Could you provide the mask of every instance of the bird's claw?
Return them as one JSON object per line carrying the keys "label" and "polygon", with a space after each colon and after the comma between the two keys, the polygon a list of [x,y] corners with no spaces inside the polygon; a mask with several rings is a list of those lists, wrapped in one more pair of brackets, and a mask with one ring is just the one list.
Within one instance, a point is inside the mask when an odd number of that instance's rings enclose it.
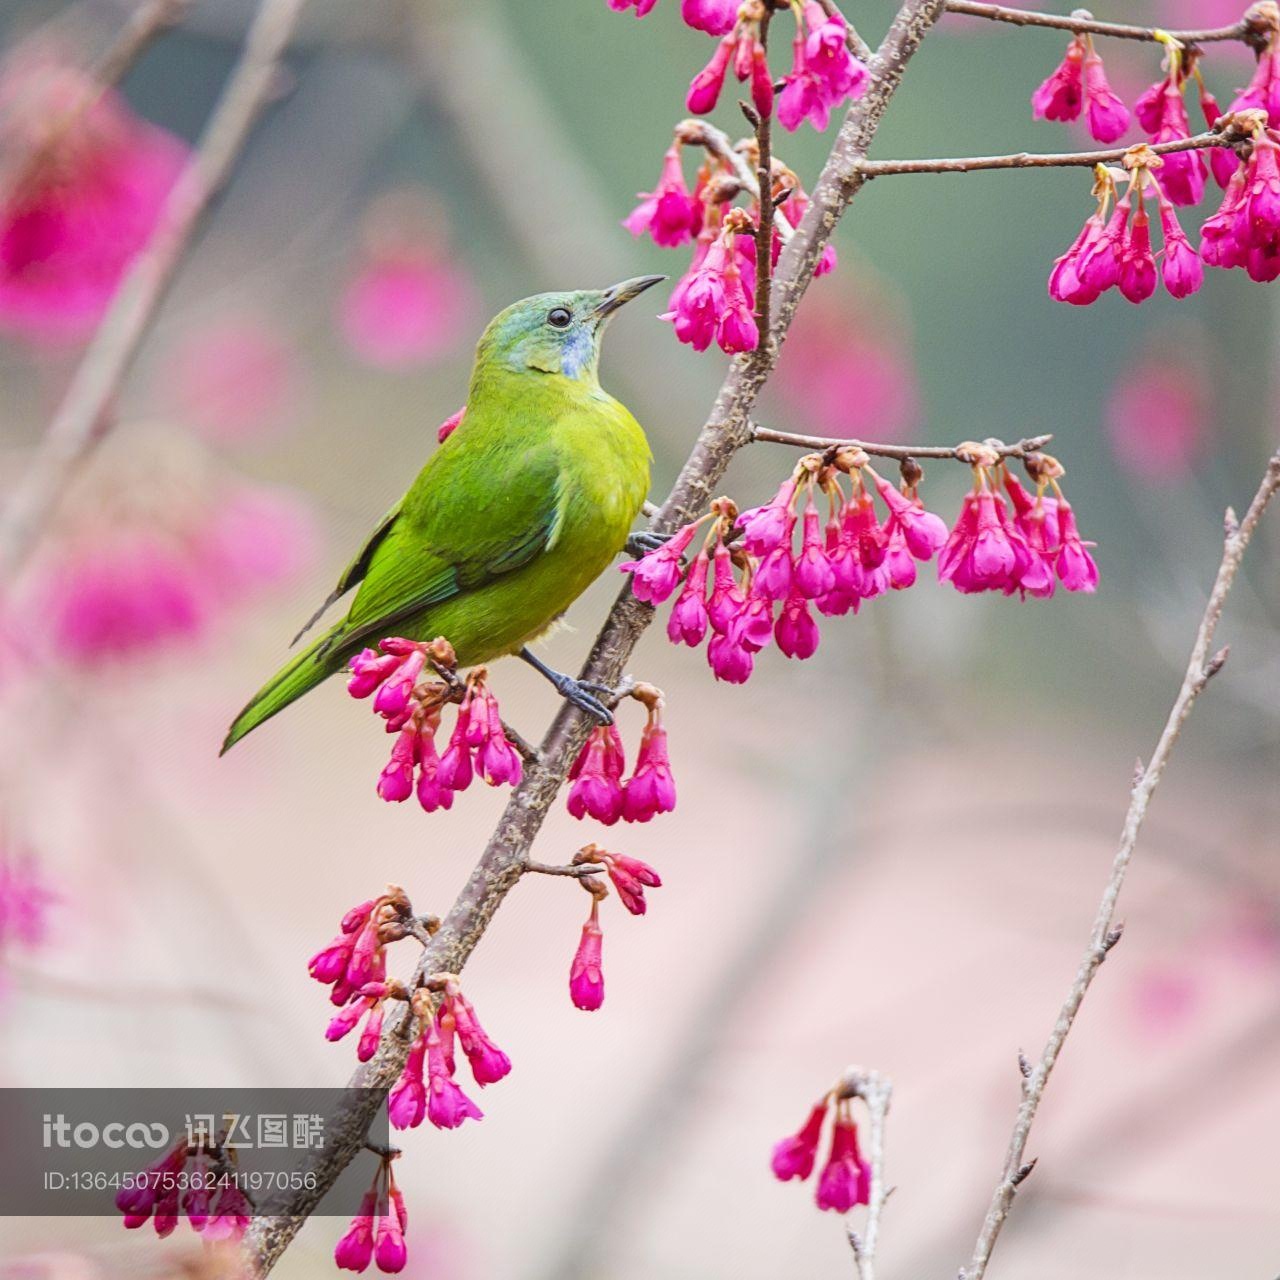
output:
{"label": "bird's claw", "polygon": [[636,558],[640,558],[660,548],[670,540],[673,535],[646,531],[640,531],[629,534],[625,547],[626,553]]}
{"label": "bird's claw", "polygon": [[612,712],[596,694],[612,695],[613,691],[606,686],[588,681],[581,681],[562,674],[554,683],[557,692],[574,706],[592,716],[602,725],[610,725],[615,721]]}

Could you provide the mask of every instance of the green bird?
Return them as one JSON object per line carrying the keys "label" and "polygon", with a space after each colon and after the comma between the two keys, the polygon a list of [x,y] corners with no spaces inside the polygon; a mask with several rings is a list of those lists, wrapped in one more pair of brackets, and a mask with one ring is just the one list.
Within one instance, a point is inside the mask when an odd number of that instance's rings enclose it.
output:
{"label": "green bird", "polygon": [[629,279],[607,289],[541,294],[515,303],[492,319],[478,345],[463,419],[433,454],[403,498],[384,516],[298,638],[344,595],[359,586],[346,615],[270,679],[234,720],[222,751],[340,669],[361,649],[393,634],[423,641],[444,635],[465,667],[516,653],[546,676],[563,696],[607,723],[612,717],[597,695],[604,691],[547,667],[525,647],[551,626],[621,550],[642,553],[663,541],[653,534],[628,535],[647,495],[651,454],[644,432],[628,409],[601,388],[598,375],[601,339],[609,319],[620,307],[666,277],[652,275]]}

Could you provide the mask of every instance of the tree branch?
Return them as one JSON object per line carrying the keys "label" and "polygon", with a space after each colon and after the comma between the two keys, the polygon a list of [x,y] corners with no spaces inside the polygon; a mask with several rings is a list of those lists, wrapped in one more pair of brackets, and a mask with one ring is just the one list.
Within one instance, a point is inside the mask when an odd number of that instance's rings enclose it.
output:
{"label": "tree branch", "polygon": [[[1085,152],[1051,153],[1036,154],[1024,152],[998,156],[896,160],[864,160],[859,168],[866,179],[905,174],[940,173],[960,173],[1006,169],[1052,167],[1088,167],[1122,162],[1129,148],[1114,148]],[[1228,131],[1212,130],[1180,140],[1149,145],[1145,148],[1158,155],[1229,145],[1243,138]]]}
{"label": "tree branch", "polygon": [[[946,12],[1016,25],[1058,29],[1078,34],[1085,33],[1139,41],[1155,41],[1158,28],[1095,21],[1084,9],[1067,17],[1018,9],[990,3],[977,3],[970,0],[945,0]],[[1229,26],[1191,30],[1172,31],[1167,33],[1185,45],[1229,41],[1256,42],[1258,32],[1246,17]]]}
{"label": "tree branch", "polygon": [[132,263],[80,363],[78,369],[28,469],[0,515],[0,581],[10,579],[25,561],[74,472],[110,429],[110,408],[209,202],[228,177],[243,148],[251,128],[275,91],[277,67],[306,0],[262,0],[246,39],[243,52],[212,115],[197,150],[172,189],[150,241]]}
{"label": "tree branch", "polygon": [[[751,440],[750,413],[773,368],[796,309],[838,219],[864,183],[856,164],[863,158],[911,57],[942,12],[943,0],[905,0],[872,62],[871,87],[846,115],[801,224],[784,249],[775,280],[773,327],[756,350],[735,358],[691,454],[651,527],[655,532],[672,532],[705,507],[734,455]],[[504,898],[523,873],[529,850],[590,727],[586,715],[566,703],[550,726],[540,749],[541,763],[530,767],[512,796],[481,857],[418,965],[418,973],[460,972]],[[315,1186],[295,1193],[282,1217],[255,1218],[245,1241],[256,1276],[267,1275],[335,1179],[359,1150],[380,1101],[370,1094],[350,1093],[326,1124],[328,1146],[307,1165]],[[596,640],[581,674],[584,679],[615,686],[638,640],[654,617],[653,608],[635,599],[628,586],[622,589]],[[375,1058],[355,1073],[350,1084],[356,1089],[387,1090],[402,1071],[409,1043],[396,1029],[386,1034]]]}
{"label": "tree branch", "polygon": [[1198,628],[1184,679],[1148,765],[1137,771],[1119,845],[1083,958],[1038,1061],[1024,1070],[1023,1092],[1000,1180],[995,1189],[969,1266],[960,1273],[964,1280],[982,1280],[997,1239],[1012,1206],[1017,1188],[1035,1165],[1024,1160],[1029,1135],[1050,1076],[1095,974],[1122,932],[1115,920],[1116,906],[1147,810],[1182,728],[1200,693],[1226,660],[1227,649],[1211,654],[1215,631],[1245,551],[1265,509],[1280,486],[1280,455],[1278,451],[1269,461],[1265,474],[1242,522],[1228,509],[1224,550],[1210,596]]}
{"label": "tree branch", "polygon": [[859,1097],[867,1104],[869,1116],[867,1155],[871,1168],[871,1183],[865,1226],[861,1234],[848,1227],[847,1233],[860,1280],[874,1280],[879,1227],[885,1203],[893,1190],[884,1183],[884,1131],[892,1094],[892,1083],[877,1072],[851,1068],[846,1073],[838,1092],[844,1098]]}
{"label": "tree branch", "polygon": [[[899,460],[914,458],[967,461],[965,446],[919,446],[870,443],[851,438],[825,437],[784,432],[753,425],[751,433],[751,441],[788,445],[815,451],[844,448],[858,448],[870,455]],[[1020,459],[1040,450],[1054,439],[1052,434],[1043,434],[1008,445],[994,438],[981,442],[993,450],[999,457]]]}

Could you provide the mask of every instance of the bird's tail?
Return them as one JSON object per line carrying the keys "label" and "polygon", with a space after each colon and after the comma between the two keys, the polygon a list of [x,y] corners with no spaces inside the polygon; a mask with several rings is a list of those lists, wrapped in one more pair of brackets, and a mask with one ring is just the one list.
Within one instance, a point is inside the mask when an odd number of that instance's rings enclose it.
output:
{"label": "bird's tail", "polygon": [[232,723],[219,754],[223,754],[250,732],[341,668],[350,657],[351,647],[342,643],[345,624],[339,623],[284,666],[258,691]]}

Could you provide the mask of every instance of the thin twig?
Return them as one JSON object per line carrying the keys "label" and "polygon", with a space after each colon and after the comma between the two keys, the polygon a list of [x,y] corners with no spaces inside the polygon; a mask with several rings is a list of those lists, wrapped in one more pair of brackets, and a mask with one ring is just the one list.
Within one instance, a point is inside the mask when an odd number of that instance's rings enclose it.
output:
{"label": "thin twig", "polygon": [[970,1263],[961,1273],[965,1280],[981,1280],[1020,1184],[1035,1165],[1025,1159],[1028,1138],[1049,1078],[1096,972],[1122,933],[1115,919],[1117,903],[1147,810],[1183,726],[1201,692],[1226,661],[1227,648],[1210,655],[1215,631],[1247,546],[1262,515],[1280,485],[1280,451],[1271,457],[1262,481],[1242,521],[1228,509],[1223,554],[1206,608],[1199,624],[1186,673],[1148,766],[1137,770],[1120,841],[1083,958],[1040,1057],[1024,1078],[1022,1097],[999,1182],[996,1186]]}
{"label": "thin twig", "polygon": [[861,1234],[848,1226],[847,1233],[860,1280],[874,1280],[879,1228],[885,1204],[892,1190],[886,1184],[884,1174],[884,1135],[887,1114],[891,1103],[892,1083],[877,1072],[851,1067],[845,1074],[838,1092],[844,1098],[859,1097],[866,1103],[869,1114],[867,1141],[867,1156],[871,1169],[871,1182],[865,1224]]}
{"label": "thin twig", "polygon": [[[1095,21],[1084,9],[1065,17],[969,0],[946,0],[945,8],[948,13],[976,17],[1019,26],[1033,26],[1140,41],[1156,41],[1158,28]],[[1256,37],[1253,27],[1245,18],[1228,26],[1201,29],[1172,31],[1167,33],[1184,44],[1198,44],[1228,41],[1252,42]]]}
{"label": "thin twig", "polygon": [[[855,164],[864,156],[911,58],[942,12],[943,0],[905,0],[873,60],[870,88],[847,112],[801,224],[784,249],[775,278],[772,340],[734,359],[694,448],[651,527],[656,532],[672,532],[705,507],[735,454],[751,440],[749,414],[774,368],[782,342],[836,223],[863,184]],[[522,876],[531,847],[591,726],[586,714],[566,702],[540,744],[541,763],[526,770],[480,858],[418,966],[418,972],[460,972],[504,898]],[[255,1276],[267,1275],[326,1192],[359,1149],[380,1097],[400,1075],[409,1049],[406,1039],[389,1031],[374,1059],[356,1072],[335,1114],[327,1118],[325,1151],[313,1153],[308,1166],[309,1184],[293,1193],[281,1214],[255,1219],[244,1241]],[[604,623],[580,674],[583,679],[616,688],[633,650],[654,616],[653,608],[638,599],[624,586]]]}
{"label": "thin twig", "polygon": [[83,358],[31,464],[0,515],[0,581],[11,579],[32,549],[74,472],[111,428],[111,405],[209,202],[228,177],[243,148],[251,128],[275,92],[279,63],[306,0],[262,0],[246,38],[244,49],[209,122],[197,150],[172,189],[149,242],[132,263]]}
{"label": "thin twig", "polygon": [[[1098,164],[1114,164],[1122,162],[1129,148],[1114,148],[1095,151],[1039,154],[1024,152],[992,156],[894,160],[864,160],[859,167],[865,179],[906,174],[943,173],[961,173],[1008,169],[1048,167],[1092,167]],[[1148,149],[1158,155],[1222,146],[1229,146],[1239,138],[1229,133],[1212,130],[1184,139],[1150,145]]]}
{"label": "thin twig", "polygon": [[530,860],[525,863],[524,872],[575,878],[579,879],[593,875],[603,875],[608,870],[603,865],[590,863],[559,865],[545,864]]}
{"label": "thin twig", "polygon": [[[898,460],[915,459],[933,459],[967,461],[965,446],[920,446],[871,443],[849,438],[827,437],[790,433],[754,426],[751,437],[753,441],[781,444],[817,451],[831,449],[859,449],[870,455]],[[1006,444],[994,438],[981,442],[1002,458],[1024,459],[1030,453],[1037,452],[1053,440],[1052,434],[1045,434]]]}

